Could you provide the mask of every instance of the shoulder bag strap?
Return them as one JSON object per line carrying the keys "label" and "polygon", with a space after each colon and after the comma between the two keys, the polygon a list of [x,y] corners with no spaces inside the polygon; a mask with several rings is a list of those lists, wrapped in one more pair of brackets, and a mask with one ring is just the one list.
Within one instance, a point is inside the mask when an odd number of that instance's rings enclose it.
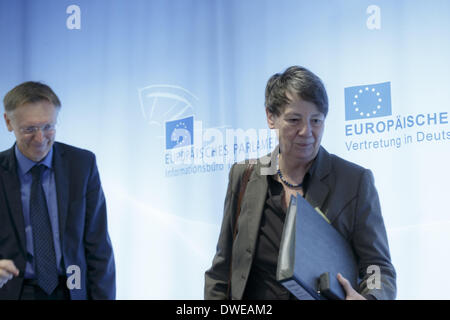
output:
{"label": "shoulder bag strap", "polygon": [[[237,206],[233,231],[233,237],[231,246],[231,252],[233,247],[233,244],[237,234],[237,229],[238,221],[241,209],[241,206],[244,194],[254,166],[253,164],[249,164],[245,170],[242,179],[239,193]],[[227,292],[227,296],[230,300],[231,298],[231,287],[232,265],[232,252],[231,253],[230,256],[230,262],[228,282]]]}

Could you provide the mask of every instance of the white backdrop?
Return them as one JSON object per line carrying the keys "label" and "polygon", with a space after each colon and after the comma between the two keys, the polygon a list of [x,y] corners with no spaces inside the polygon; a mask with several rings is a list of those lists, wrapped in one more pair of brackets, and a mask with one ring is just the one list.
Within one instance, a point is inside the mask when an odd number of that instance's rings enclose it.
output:
{"label": "white backdrop", "polygon": [[[268,77],[292,65],[303,65],[322,77],[329,95],[330,109],[322,145],[329,151],[373,170],[379,193],[393,260],[398,276],[398,299],[449,299],[445,271],[450,268],[448,188],[450,147],[449,107],[450,93],[450,2],[444,0],[422,1],[378,1],[200,0],[77,0],[0,0],[0,92],[2,96],[15,85],[26,80],[38,80],[49,84],[59,96],[63,104],[57,129],[57,140],[95,151],[107,201],[110,233],[116,255],[118,299],[202,299],[205,271],[211,264],[219,232],[229,167],[223,157],[248,157],[243,142],[226,140],[227,130],[265,130],[264,91]],[[14,137],[3,124],[0,129],[0,150],[13,146]],[[174,163],[181,149],[195,152],[187,155],[190,165]],[[274,145],[263,136],[257,153],[263,154]],[[176,144],[176,139],[186,133],[193,138],[185,147]],[[361,127],[370,129],[358,134]],[[379,86],[385,82],[388,89]],[[253,139],[248,146],[255,147]]]}

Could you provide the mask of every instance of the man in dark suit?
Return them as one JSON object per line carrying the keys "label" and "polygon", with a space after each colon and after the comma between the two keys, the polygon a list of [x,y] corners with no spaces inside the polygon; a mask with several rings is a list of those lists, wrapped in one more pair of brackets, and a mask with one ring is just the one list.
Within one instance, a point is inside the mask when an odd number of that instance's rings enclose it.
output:
{"label": "man in dark suit", "polygon": [[13,147],[0,153],[0,299],[115,299],[115,267],[113,251],[107,228],[106,206],[94,153],[61,143],[55,142],[55,127],[61,104],[58,98],[51,88],[39,82],[24,82],[8,92],[4,99],[5,112],[4,117],[8,130],[14,132],[17,140]]}

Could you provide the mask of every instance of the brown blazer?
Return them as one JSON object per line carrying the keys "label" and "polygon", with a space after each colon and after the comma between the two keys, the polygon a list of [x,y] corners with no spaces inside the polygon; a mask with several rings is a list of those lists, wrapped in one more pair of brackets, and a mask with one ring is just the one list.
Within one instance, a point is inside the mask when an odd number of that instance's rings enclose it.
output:
{"label": "brown blazer", "polygon": [[[386,232],[383,220],[378,196],[371,171],[329,153],[321,146],[316,161],[316,167],[310,180],[306,196],[307,201],[314,207],[318,207],[327,216],[331,223],[351,244],[358,260],[361,282],[359,288],[355,288],[359,293],[367,297],[371,295],[377,299],[396,299],[396,273],[391,261]],[[238,232],[232,248],[232,236],[238,195],[242,178],[246,165],[242,164],[234,164],[230,171],[228,188],[225,200],[223,220],[216,251],[211,268],[205,272],[205,287],[204,291],[205,299],[227,299],[227,284],[229,276],[230,258],[232,254],[231,299],[242,299],[253,260],[263,209],[267,194],[268,184],[266,175],[261,175],[262,164],[258,161],[253,170],[245,192],[241,206],[241,212],[238,221]],[[367,274],[367,267],[374,264],[381,268],[381,289],[368,290],[367,285],[367,278],[372,274]]]}

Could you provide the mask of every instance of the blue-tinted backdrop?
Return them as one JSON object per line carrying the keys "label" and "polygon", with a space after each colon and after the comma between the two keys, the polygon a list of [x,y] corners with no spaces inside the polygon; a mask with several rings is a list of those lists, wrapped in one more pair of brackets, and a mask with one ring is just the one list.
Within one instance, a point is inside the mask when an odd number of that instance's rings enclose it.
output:
{"label": "blue-tinted backdrop", "polygon": [[[436,285],[429,275],[450,268],[448,193],[450,146],[449,108],[450,93],[450,2],[445,0],[422,1],[398,0],[321,0],[315,1],[284,0],[0,0],[0,96],[19,83],[28,80],[42,81],[50,85],[60,97],[62,104],[57,131],[57,140],[91,150],[96,154],[108,205],[109,225],[117,260],[118,299],[195,299],[203,297],[203,273],[211,264],[219,232],[230,161],[266,154],[277,142],[268,136],[264,107],[264,88],[269,77],[291,65],[303,65],[322,77],[328,92],[330,103],[323,144],[329,151],[373,170],[389,238],[393,262],[398,271],[398,298],[450,298],[445,284]],[[389,83],[389,101],[379,101],[375,91],[364,99],[345,97],[350,88],[365,89],[381,83]],[[15,138],[3,125],[0,131],[0,150],[11,147]],[[226,139],[241,132],[250,137]],[[346,117],[346,110],[354,112],[353,117]]]}

